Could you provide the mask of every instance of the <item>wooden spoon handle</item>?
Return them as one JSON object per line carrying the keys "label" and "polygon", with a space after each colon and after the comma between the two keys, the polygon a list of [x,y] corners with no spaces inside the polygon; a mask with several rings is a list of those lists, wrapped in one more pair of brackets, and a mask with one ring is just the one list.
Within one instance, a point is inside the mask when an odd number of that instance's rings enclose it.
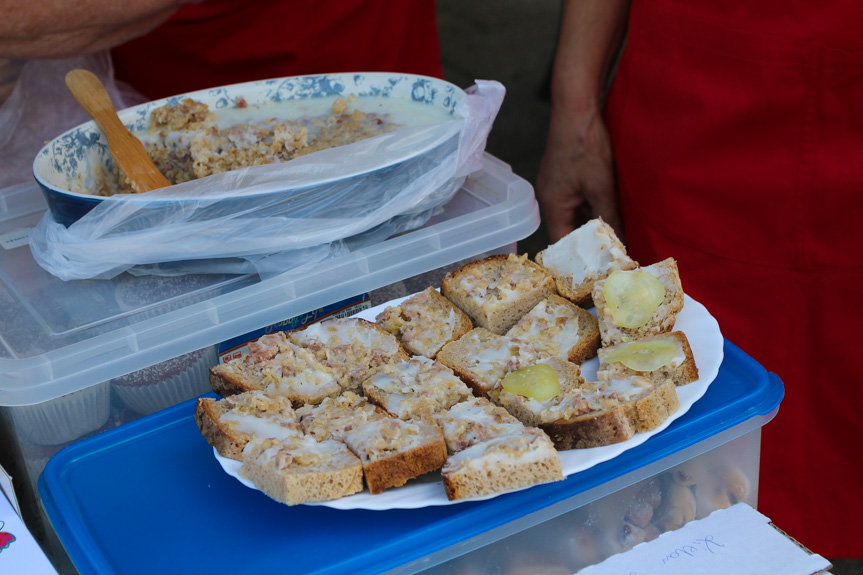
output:
{"label": "wooden spoon handle", "polygon": [[107,92],[98,77],[86,70],[77,69],[69,72],[65,79],[67,87],[75,99],[94,120],[106,135],[111,155],[129,180],[134,192],[144,192],[171,185],[154,164],[141,143],[121,122]]}

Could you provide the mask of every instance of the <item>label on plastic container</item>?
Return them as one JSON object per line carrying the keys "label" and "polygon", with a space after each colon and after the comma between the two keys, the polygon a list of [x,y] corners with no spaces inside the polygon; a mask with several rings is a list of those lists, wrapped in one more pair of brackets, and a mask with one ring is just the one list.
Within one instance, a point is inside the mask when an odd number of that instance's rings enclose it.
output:
{"label": "label on plastic container", "polygon": [[29,244],[29,236],[30,228],[23,228],[0,235],[0,244],[4,249],[9,250]]}
{"label": "label on plastic container", "polygon": [[295,329],[332,317],[347,317],[372,307],[369,293],[365,293],[321,308],[315,309],[300,315],[265,327],[231,339],[220,344],[218,350],[219,363],[226,363],[235,359],[243,357],[249,353],[248,343],[257,339],[266,334],[282,331],[287,331]]}

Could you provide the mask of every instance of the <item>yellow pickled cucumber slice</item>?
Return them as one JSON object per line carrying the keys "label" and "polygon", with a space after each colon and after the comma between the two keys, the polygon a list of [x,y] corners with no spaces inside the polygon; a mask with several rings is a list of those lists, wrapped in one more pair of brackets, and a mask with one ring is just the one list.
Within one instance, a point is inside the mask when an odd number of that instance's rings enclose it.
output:
{"label": "yellow pickled cucumber slice", "polygon": [[679,343],[669,340],[653,340],[649,341],[639,341],[621,345],[604,356],[604,363],[611,363],[619,362],[633,370],[647,372],[653,371],[671,363],[679,351]]}
{"label": "yellow pickled cucumber slice", "polygon": [[502,380],[502,388],[511,393],[534,399],[538,401],[545,401],[557,396],[562,391],[557,374],[549,365],[541,363],[521,368],[509,373]]}
{"label": "yellow pickled cucumber slice", "polygon": [[617,270],[609,275],[604,284],[603,293],[611,314],[618,326],[626,328],[638,328],[644,326],[650,319],[657,308],[665,298],[665,288],[654,275],[642,270],[626,271]]}

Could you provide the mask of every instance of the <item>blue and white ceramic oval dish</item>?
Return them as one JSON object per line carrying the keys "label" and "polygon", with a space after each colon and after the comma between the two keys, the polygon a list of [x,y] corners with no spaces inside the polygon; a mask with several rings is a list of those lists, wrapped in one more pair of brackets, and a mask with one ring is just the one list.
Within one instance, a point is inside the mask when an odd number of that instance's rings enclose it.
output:
{"label": "blue and white ceramic oval dish", "polygon": [[[457,118],[456,106],[465,96],[464,91],[454,85],[439,79],[422,76],[388,73],[345,73],[281,78],[233,85],[178,95],[119,111],[119,117],[130,130],[141,133],[149,129],[151,112],[159,107],[188,98],[207,104],[215,113],[218,121],[222,114],[238,108],[277,105],[289,117],[293,114],[300,115],[305,107],[322,108],[318,103],[338,97],[352,98],[359,110],[385,113],[397,108],[403,114],[431,112],[434,117]],[[95,188],[99,171],[113,172],[114,167],[105,136],[92,120],[66,132],[46,144],[36,156],[33,166],[34,176],[42,190],[54,219],[67,226],[76,221],[99,203],[112,200],[111,196],[90,195],[86,190]],[[410,150],[400,162],[408,166],[413,162],[435,162],[435,156],[444,153],[439,145],[434,149]],[[355,174],[350,177],[362,178],[369,176],[381,177],[400,166],[381,165],[379,174]],[[135,201],[147,202],[146,194],[135,195]],[[293,189],[289,186],[282,190],[267,193],[287,193]],[[447,153],[451,152],[457,142],[449,142]],[[365,109],[360,102],[370,103],[372,110]]]}

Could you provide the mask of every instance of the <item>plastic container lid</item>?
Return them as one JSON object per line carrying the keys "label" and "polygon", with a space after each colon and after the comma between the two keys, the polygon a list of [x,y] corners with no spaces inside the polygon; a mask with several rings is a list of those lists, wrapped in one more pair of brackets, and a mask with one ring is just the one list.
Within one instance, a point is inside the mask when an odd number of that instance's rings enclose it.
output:
{"label": "plastic container lid", "polygon": [[39,221],[46,209],[43,197],[33,183],[0,190],[0,274],[0,407],[37,404],[229,339],[265,326],[512,243],[533,233],[539,225],[539,212],[531,185],[513,173],[506,164],[486,154],[483,171],[471,176],[449,204],[423,227],[360,250],[322,262],[311,272],[289,272],[261,282],[256,274],[239,276],[199,275],[174,278],[121,276],[112,281],[90,280],[64,282],[48,274],[35,263],[26,244],[27,231]]}
{"label": "plastic container lid", "polygon": [[437,562],[459,554],[464,541],[515,522],[627,474],[723,433],[725,442],[761,427],[775,414],[784,391],[780,380],[727,341],[720,373],[701,400],[663,432],[614,459],[559,481],[483,501],[411,510],[370,511],[360,510],[342,511],[320,506],[282,506],[224,473],[194,422],[194,403],[189,401],[67,447],[50,460],[38,483],[47,515],[75,565],[84,573],[148,573],[161,572],[269,573],[362,574],[429,566],[423,560],[433,554]]}

